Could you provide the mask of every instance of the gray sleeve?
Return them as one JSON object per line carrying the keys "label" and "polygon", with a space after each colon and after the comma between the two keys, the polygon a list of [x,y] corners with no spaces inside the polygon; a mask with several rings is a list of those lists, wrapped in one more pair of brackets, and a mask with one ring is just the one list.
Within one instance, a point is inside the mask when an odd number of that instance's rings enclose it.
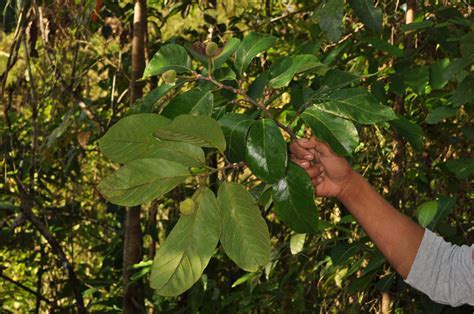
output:
{"label": "gray sleeve", "polygon": [[449,243],[426,228],[425,233],[410,271],[405,281],[414,288],[424,293],[434,301],[438,303],[447,304],[453,306],[458,306],[464,304],[474,305],[474,266],[473,255],[474,245],[470,246],[465,245],[459,246]]}

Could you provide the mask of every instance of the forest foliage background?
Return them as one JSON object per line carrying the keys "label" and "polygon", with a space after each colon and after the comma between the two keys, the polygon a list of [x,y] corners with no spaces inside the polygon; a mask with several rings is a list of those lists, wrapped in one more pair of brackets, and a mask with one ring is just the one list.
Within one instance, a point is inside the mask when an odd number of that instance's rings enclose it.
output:
{"label": "forest foliage background", "polygon": [[[150,260],[179,217],[179,203],[194,185],[178,187],[159,199],[132,210],[107,202],[96,189],[99,182],[119,166],[102,155],[97,141],[121,118],[137,112],[162,112],[174,97],[187,91],[185,86],[162,95],[148,94],[165,83],[157,76],[141,79],[145,65],[164,44],[185,44],[214,41],[221,46],[231,38],[244,38],[251,31],[274,36],[277,42],[270,49],[258,55],[237,84],[246,89],[279,57],[300,53],[314,55],[327,70],[295,78],[278,92],[259,95],[269,102],[267,109],[283,125],[298,118],[298,108],[308,93],[338,86],[361,86],[398,115],[398,120],[356,126],[360,138],[349,161],[386,199],[409,216],[457,244],[474,243],[473,194],[471,188],[474,169],[472,142],[474,135],[471,115],[474,110],[474,8],[469,1],[439,0],[411,1],[330,0],[322,1],[289,0],[203,1],[154,0],[116,1],[0,0],[0,71],[2,178],[0,185],[0,312],[115,312],[136,313],[227,312],[231,313],[286,312],[303,313],[395,311],[399,313],[445,313],[472,312],[468,307],[454,309],[433,302],[407,286],[388,264],[344,207],[333,199],[316,199],[321,222],[316,234],[296,234],[273,215],[271,196],[256,176],[240,174],[260,207],[272,235],[271,261],[262,269],[249,273],[240,269],[218,248],[199,282],[179,297],[159,297],[149,286]],[[240,106],[237,98],[215,91],[213,118]],[[289,125],[302,137],[308,130],[297,123]],[[222,162],[207,154],[210,164]],[[251,115],[253,109],[240,108]],[[196,69],[202,65],[193,60]]]}

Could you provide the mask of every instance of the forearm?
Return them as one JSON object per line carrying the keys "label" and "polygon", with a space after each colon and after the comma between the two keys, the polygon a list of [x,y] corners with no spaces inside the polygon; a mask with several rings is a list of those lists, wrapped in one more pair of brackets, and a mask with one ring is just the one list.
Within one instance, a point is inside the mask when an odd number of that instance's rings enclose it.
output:
{"label": "forearm", "polygon": [[384,255],[390,263],[403,278],[407,277],[417,253],[419,247],[424,234],[424,229],[406,216],[394,208],[384,200],[362,176],[355,172],[353,172],[339,199],[351,213],[363,228],[374,243]]}

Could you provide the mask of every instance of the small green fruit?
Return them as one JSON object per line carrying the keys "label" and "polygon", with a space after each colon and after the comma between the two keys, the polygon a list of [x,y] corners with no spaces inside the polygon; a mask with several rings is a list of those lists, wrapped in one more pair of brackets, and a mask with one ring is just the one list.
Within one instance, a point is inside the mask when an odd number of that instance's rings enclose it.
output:
{"label": "small green fruit", "polygon": [[162,79],[163,77],[164,82],[169,83],[175,83],[176,81],[176,76],[177,74],[175,70],[168,70],[162,74]]}
{"label": "small green fruit", "polygon": [[206,55],[210,57],[215,57],[217,55],[218,47],[217,43],[213,42],[211,42],[207,44],[205,51],[206,51]]}
{"label": "small green fruit", "polygon": [[195,211],[195,202],[190,198],[186,198],[184,201],[180,202],[180,211],[182,215],[192,215]]}

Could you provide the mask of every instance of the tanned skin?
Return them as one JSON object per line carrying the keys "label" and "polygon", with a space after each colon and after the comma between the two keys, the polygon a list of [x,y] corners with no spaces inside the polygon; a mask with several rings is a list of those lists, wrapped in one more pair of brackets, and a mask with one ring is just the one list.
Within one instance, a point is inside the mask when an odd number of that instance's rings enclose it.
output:
{"label": "tanned skin", "polygon": [[316,195],[323,197],[335,197],[343,203],[397,272],[405,279],[409,273],[424,234],[424,229],[419,225],[387,203],[363,177],[351,168],[347,160],[335,154],[328,145],[320,141],[313,136],[309,139],[304,138],[293,141],[290,145],[291,159],[306,171],[312,179]]}

